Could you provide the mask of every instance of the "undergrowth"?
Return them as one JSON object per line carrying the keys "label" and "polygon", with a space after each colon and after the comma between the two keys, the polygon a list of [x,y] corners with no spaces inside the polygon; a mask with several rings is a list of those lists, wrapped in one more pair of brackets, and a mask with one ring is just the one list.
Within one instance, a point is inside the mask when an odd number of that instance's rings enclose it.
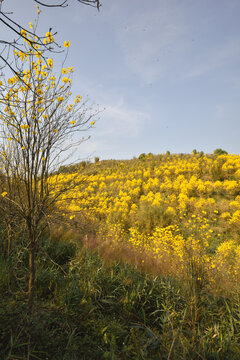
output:
{"label": "undergrowth", "polygon": [[[239,300],[237,295],[233,298],[215,296],[207,291],[204,285],[200,289],[194,281],[189,282],[149,274],[136,265],[115,261],[100,256],[96,250],[90,249],[78,242],[60,236],[53,239],[45,239],[39,246],[37,262],[35,302],[33,314],[29,319],[27,304],[27,272],[24,267],[26,254],[13,253],[9,258],[0,258],[0,289],[1,293],[0,306],[0,359],[7,360],[21,359],[62,360],[130,359],[134,360],[205,359],[240,359],[240,329]],[[14,271],[9,271],[15,263]]]}

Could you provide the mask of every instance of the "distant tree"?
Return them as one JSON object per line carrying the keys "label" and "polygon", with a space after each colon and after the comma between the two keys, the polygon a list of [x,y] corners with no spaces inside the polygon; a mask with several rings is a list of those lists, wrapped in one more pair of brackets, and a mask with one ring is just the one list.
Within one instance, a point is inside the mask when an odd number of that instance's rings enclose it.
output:
{"label": "distant tree", "polygon": [[153,157],[153,153],[149,152],[147,155],[148,158],[152,158]]}
{"label": "distant tree", "polygon": [[170,155],[170,151],[168,151],[170,150],[166,151],[166,155],[169,156]]}
{"label": "distant tree", "polygon": [[219,155],[228,154],[228,152],[220,148],[218,148],[214,150],[213,154],[219,156]]}
{"label": "distant tree", "polygon": [[196,155],[197,154],[197,150],[195,148],[192,152],[193,155]]}
{"label": "distant tree", "polygon": [[141,160],[145,160],[146,159],[146,155],[147,154],[143,153],[139,155],[138,159]]}
{"label": "distant tree", "polygon": [[48,214],[59,196],[70,184],[66,184],[65,189],[56,186],[57,176],[54,182],[49,176],[58,167],[64,153],[68,152],[70,148],[78,143],[70,141],[71,137],[80,131],[86,131],[95,123],[91,120],[96,112],[92,112],[79,95],[72,99],[71,86],[73,67],[63,68],[58,76],[53,72],[53,59],[47,59],[45,64],[34,44],[26,39],[26,54],[15,50],[14,54],[16,67],[24,75],[22,79],[15,76],[0,82],[0,157],[2,172],[4,179],[0,194],[1,200],[0,205],[8,220],[14,211],[24,222],[28,235],[29,273],[28,295],[29,309],[32,309],[34,294],[35,270],[35,260],[36,244],[41,233],[42,225],[48,223]]}
{"label": "distant tree", "polygon": [[95,157],[94,160],[95,163],[98,163],[100,161],[99,157]]}

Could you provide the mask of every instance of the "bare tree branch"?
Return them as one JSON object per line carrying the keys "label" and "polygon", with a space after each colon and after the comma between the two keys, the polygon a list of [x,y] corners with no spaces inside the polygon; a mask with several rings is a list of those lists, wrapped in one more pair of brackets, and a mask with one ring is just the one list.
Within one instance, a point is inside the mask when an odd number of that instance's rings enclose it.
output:
{"label": "bare tree branch", "polygon": [[67,1],[67,0],[64,1],[60,4],[47,4],[39,1],[39,0],[35,0],[33,1],[40,5],[46,7],[66,7],[68,6]]}
{"label": "bare tree branch", "polygon": [[[2,43],[6,47],[13,48],[17,48],[25,54],[25,49],[24,44],[21,43],[21,39],[25,42],[30,42],[33,47],[39,46],[39,53],[41,53],[41,58],[45,59],[48,53],[59,51],[61,46],[53,41],[46,44],[42,41],[45,37],[45,36],[38,34],[34,31],[36,38],[32,37],[33,31],[27,29],[23,26],[19,22],[14,20],[9,16],[7,16],[7,13],[2,11],[3,0],[0,0],[0,22],[14,34],[18,36],[17,40],[12,40],[0,39],[0,44]],[[33,0],[37,4],[36,7],[40,6],[50,8],[64,8],[68,6],[68,0],[64,0],[59,4],[52,1],[47,2],[45,1]],[[100,0],[76,0],[80,3],[84,5],[88,5],[96,8],[99,10],[101,5]],[[7,66],[12,70],[12,66],[9,66],[11,62],[8,55],[4,56],[1,52],[1,60],[3,60],[2,67]],[[39,7],[37,10],[38,14],[40,13]],[[51,27],[48,31],[51,32]],[[14,72],[16,75],[16,70]],[[57,33],[53,34],[53,36]]]}

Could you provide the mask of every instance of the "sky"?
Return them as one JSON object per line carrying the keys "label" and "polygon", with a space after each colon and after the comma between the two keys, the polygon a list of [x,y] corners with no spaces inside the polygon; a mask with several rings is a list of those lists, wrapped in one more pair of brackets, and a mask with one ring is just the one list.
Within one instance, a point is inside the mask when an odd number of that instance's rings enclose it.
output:
{"label": "sky", "polygon": [[[102,110],[89,134],[91,138],[82,144],[77,151],[79,159],[99,157],[101,159],[130,159],[143,153],[164,154],[167,150],[173,153],[191,153],[193,149],[211,154],[217,147],[232,153],[240,154],[240,0],[102,0],[102,6],[99,12],[92,7],[79,4],[77,0],[68,0],[69,6],[63,9],[49,8],[42,8],[38,29],[44,33],[50,28],[58,32],[54,39],[61,44],[65,40],[71,41],[68,55],[67,64],[74,67],[73,91],[89,98],[89,105]],[[32,0],[3,0],[2,11],[13,11],[11,17],[25,26],[36,17],[36,9]],[[54,54],[53,59],[60,64],[62,60],[62,54]],[[0,31],[1,37],[5,35],[3,26],[0,22]]]}

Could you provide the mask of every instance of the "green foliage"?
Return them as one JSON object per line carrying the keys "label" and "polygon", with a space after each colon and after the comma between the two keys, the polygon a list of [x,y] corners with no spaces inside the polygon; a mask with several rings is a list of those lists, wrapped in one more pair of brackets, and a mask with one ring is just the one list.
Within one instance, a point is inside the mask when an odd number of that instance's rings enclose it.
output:
{"label": "green foliage", "polygon": [[[229,298],[210,293],[211,285],[202,270],[202,279],[197,278],[201,272],[193,261],[188,263],[188,276],[178,280],[168,277],[151,275],[151,259],[146,257],[134,262],[135,253],[124,247],[123,256],[114,257],[114,249],[101,258],[97,252],[82,245],[78,239],[86,234],[97,234],[97,224],[85,226],[83,217],[74,233],[63,233],[59,225],[49,233],[44,232],[37,242],[35,303],[31,319],[29,319],[26,293],[28,285],[28,265],[26,232],[13,221],[14,229],[10,252],[8,252],[8,235],[6,223],[0,229],[1,241],[0,274],[0,359],[9,360],[17,359],[88,360],[103,359],[158,360],[156,359],[186,360],[215,359],[220,360],[240,358],[240,334],[239,299],[238,291]],[[151,204],[142,201],[137,212],[132,214],[130,220],[142,233],[147,234],[157,226],[165,227],[178,221],[176,214],[166,211],[162,204]],[[200,159],[199,167],[205,177],[211,181],[229,178],[231,172],[224,167],[224,156],[219,158],[211,156],[213,167],[207,169],[203,166],[204,158]],[[122,161],[101,161],[98,165],[88,164],[85,170],[91,174],[98,168],[121,168]],[[143,159],[150,173],[157,162],[166,161],[169,157],[162,155],[153,156],[148,154]],[[197,224],[193,221],[182,229],[186,237],[193,232],[191,225],[196,233],[196,238],[202,238]],[[212,234],[207,253],[214,254],[221,241],[217,234]],[[140,161],[136,159],[127,162],[133,169]],[[135,196],[144,195],[144,189],[141,185],[141,192]],[[64,171],[70,172],[74,169],[66,167]],[[93,246],[89,235],[89,247]],[[184,154],[180,156],[187,159],[188,155]],[[99,252],[104,253],[103,245]],[[214,196],[223,196],[219,192]],[[198,153],[194,159],[198,160]]]}
{"label": "green foliage", "polygon": [[217,158],[215,162],[212,165],[210,171],[211,171],[212,179],[215,181],[220,180],[218,181],[223,181],[225,177],[225,176],[224,172],[222,168],[224,164],[226,161],[226,159],[221,158]]}
{"label": "green foliage", "polygon": [[220,148],[218,148],[214,150],[213,154],[219,156],[219,155],[228,154],[228,152]]}
{"label": "green foliage", "polygon": [[149,152],[147,155],[148,158],[151,159],[152,159],[154,155],[152,154],[154,153]]}
{"label": "green foliage", "polygon": [[46,251],[50,258],[59,265],[61,266],[65,264],[70,261],[71,258],[75,255],[76,249],[76,244],[70,242],[66,240],[61,240],[59,241],[53,241],[47,246]]}
{"label": "green foliage", "polygon": [[138,159],[141,160],[145,160],[146,159],[146,155],[147,154],[143,153],[139,155]]}
{"label": "green foliage", "polygon": [[[7,359],[49,359],[56,360],[101,359],[144,360],[167,359],[238,359],[240,352],[240,321],[238,311],[238,300],[229,300],[208,294],[205,287],[197,292],[192,282],[191,286],[172,279],[154,277],[128,265],[115,262],[110,266],[106,266],[97,253],[80,247],[72,258],[64,256],[63,268],[52,263],[47,254],[44,261],[42,254],[37,261],[37,299],[31,322],[28,322],[27,305],[23,292],[4,293],[0,300],[0,358]],[[56,261],[60,253],[70,254],[61,241],[55,241],[46,246],[46,254],[53,244],[56,248],[55,255],[50,252]],[[6,264],[2,259],[1,270]],[[7,272],[3,270],[2,277],[6,276]]]}
{"label": "green foliage", "polygon": [[8,286],[8,278],[9,266],[6,260],[5,261],[3,257],[0,257],[0,292],[3,292],[7,290]]}
{"label": "green foliage", "polygon": [[63,165],[59,167],[58,173],[75,173],[77,171],[82,170],[89,166],[91,163],[88,161],[82,161],[82,162],[75,164],[67,165]]}
{"label": "green foliage", "polygon": [[163,206],[159,205],[152,206],[151,204],[145,203],[141,204],[140,208],[137,214],[135,215],[134,220],[135,224],[136,224],[142,233],[148,234],[152,232],[156,227],[157,226],[162,226],[164,227],[170,225],[172,221],[172,218],[168,214],[167,215]]}

